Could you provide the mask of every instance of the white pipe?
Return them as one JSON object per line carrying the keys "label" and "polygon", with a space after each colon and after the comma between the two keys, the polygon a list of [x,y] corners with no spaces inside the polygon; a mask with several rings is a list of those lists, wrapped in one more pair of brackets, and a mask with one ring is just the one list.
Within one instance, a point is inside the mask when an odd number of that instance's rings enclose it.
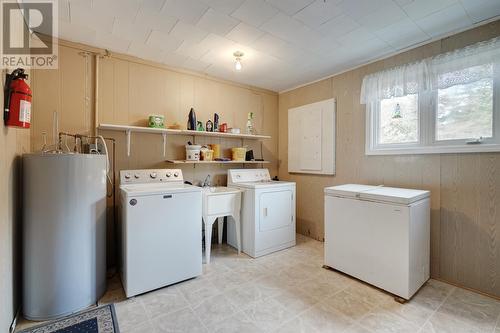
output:
{"label": "white pipe", "polygon": [[94,132],[97,133],[98,125],[99,125],[98,121],[99,111],[98,113],[99,97],[99,63],[100,55],[96,53],[95,58],[95,83],[94,87],[95,91],[94,90],[95,99],[94,104],[95,102],[94,109],[94,118],[95,116],[94,123]]}

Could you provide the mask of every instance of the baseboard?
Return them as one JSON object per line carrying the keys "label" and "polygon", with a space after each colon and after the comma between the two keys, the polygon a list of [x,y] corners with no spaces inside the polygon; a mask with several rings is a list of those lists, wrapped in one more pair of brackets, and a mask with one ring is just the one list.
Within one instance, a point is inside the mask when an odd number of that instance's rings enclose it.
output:
{"label": "baseboard", "polygon": [[487,297],[495,299],[500,301],[500,296],[493,295],[476,289],[464,286],[454,282],[449,281],[445,279],[437,277],[432,277],[430,278],[447,284],[449,284],[455,286],[455,287],[470,291]]}

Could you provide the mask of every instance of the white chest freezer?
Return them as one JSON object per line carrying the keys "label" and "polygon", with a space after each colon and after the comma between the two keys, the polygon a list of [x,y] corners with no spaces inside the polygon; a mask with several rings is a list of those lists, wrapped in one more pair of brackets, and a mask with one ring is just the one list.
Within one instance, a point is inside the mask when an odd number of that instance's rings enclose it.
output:
{"label": "white chest freezer", "polygon": [[430,242],[430,191],[352,184],[325,188],[325,265],[350,275],[405,299],[409,299],[429,278]]}

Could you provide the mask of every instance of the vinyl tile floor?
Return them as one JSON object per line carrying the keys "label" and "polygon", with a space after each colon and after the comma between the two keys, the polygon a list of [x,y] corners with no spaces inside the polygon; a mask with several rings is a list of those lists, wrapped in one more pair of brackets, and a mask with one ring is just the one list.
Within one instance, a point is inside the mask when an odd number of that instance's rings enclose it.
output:
{"label": "vinyl tile floor", "polygon": [[[109,280],[107,292],[99,302],[100,304],[115,303],[121,333],[204,332],[278,332],[291,333],[295,332],[396,333],[460,333],[500,333],[500,301],[487,297],[431,279],[410,301],[404,304],[397,303],[391,295],[342,274],[323,268],[323,243],[297,234],[297,246],[256,259],[252,259],[244,254],[238,255],[234,249],[226,245],[212,245],[212,259],[209,265],[203,264],[203,276],[126,300],[120,282],[117,278]],[[32,323],[22,321],[19,327],[26,327]]]}

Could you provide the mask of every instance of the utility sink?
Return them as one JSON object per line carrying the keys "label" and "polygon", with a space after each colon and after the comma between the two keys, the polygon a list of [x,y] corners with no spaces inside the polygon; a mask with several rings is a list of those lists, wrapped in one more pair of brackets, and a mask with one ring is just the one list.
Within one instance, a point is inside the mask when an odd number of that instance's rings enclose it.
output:
{"label": "utility sink", "polygon": [[222,216],[229,215],[233,215],[236,211],[239,214],[241,203],[241,190],[235,188],[223,187],[205,187],[202,192],[203,194],[203,216],[214,215]]}
{"label": "utility sink", "polygon": [[236,233],[237,233],[238,255],[241,251],[240,222],[241,196],[241,190],[235,188],[221,187],[204,187],[202,192],[203,196],[202,204],[203,208],[203,220],[205,227],[205,240],[205,248],[206,264],[210,263],[210,260],[212,227],[215,221],[218,220],[218,240],[220,245],[222,241],[222,233],[224,220],[223,216],[228,216],[227,222],[231,221],[235,223]]}
{"label": "utility sink", "polygon": [[228,194],[240,192],[240,190],[235,188],[232,188],[220,186],[215,187],[211,186],[209,187],[207,187],[203,188],[203,195],[211,195],[224,194]]}

